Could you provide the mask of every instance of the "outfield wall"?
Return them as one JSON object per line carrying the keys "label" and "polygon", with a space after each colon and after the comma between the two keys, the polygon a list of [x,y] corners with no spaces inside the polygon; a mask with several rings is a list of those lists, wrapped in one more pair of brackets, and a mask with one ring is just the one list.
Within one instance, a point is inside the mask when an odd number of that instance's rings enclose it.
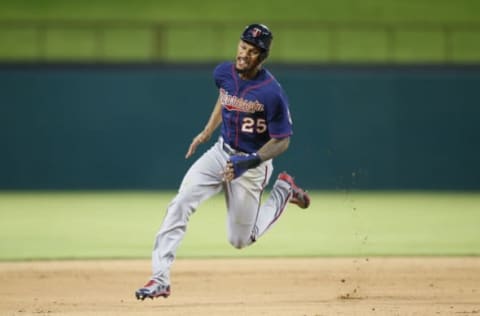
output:
{"label": "outfield wall", "polygon": [[[202,129],[216,100],[217,92],[212,79],[213,65],[192,66],[134,65],[107,66],[55,65],[2,65],[0,69],[0,189],[175,189],[191,162],[183,158],[193,136]],[[423,189],[480,190],[480,149],[479,145],[480,123],[480,67],[363,67],[291,66],[271,65],[271,69],[282,83],[289,96],[294,123],[294,134],[289,151],[276,160],[276,171],[289,170],[302,184],[311,189]]]}

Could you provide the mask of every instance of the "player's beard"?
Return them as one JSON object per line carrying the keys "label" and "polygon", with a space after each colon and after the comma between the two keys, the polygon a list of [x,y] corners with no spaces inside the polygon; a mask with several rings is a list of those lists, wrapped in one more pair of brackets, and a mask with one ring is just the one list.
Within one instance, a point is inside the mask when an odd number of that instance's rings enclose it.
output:
{"label": "player's beard", "polygon": [[237,66],[238,58],[235,64],[235,69],[237,72],[238,73],[242,75],[247,75],[247,76],[251,75],[255,75],[259,68],[260,62],[256,62],[249,64],[246,65],[246,67],[240,68],[237,67]]}
{"label": "player's beard", "polygon": [[246,78],[254,77],[254,75],[256,72],[257,71],[253,68],[248,68],[240,69],[236,68],[237,73],[240,75],[245,76],[241,78],[247,79]]}
{"label": "player's beard", "polygon": [[248,72],[252,70],[248,68],[246,68],[240,69],[235,66],[235,69],[237,73],[242,74],[248,73]]}

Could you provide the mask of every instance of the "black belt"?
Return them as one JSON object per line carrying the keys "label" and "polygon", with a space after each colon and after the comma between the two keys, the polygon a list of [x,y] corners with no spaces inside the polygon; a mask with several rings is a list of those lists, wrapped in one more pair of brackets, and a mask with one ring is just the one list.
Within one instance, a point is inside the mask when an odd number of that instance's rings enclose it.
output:
{"label": "black belt", "polygon": [[223,150],[228,154],[231,155],[238,155],[236,154],[242,155],[246,155],[246,153],[239,151],[235,150],[228,145],[227,143],[223,142],[222,145]]}

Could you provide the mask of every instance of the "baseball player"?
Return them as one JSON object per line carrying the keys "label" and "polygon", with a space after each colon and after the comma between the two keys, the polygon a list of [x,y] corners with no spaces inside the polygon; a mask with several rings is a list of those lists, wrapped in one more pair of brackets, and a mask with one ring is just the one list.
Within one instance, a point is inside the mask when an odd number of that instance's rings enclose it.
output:
{"label": "baseball player", "polygon": [[186,158],[192,156],[199,145],[207,141],[218,127],[221,126],[221,135],[216,143],[197,160],[186,173],[177,194],[169,205],[161,227],[156,237],[152,255],[152,277],[144,286],[135,292],[136,298],[142,300],[146,298],[167,297],[171,294],[170,279],[170,269],[175,257],[177,249],[185,234],[189,218],[195,211],[200,203],[223,190],[226,198],[227,214],[227,229],[229,242],[238,249],[251,245],[273,226],[284,210],[288,202],[296,204],[301,208],[307,208],[311,202],[307,193],[296,185],[293,178],[285,172],[280,173],[267,200],[261,205],[261,196],[268,183],[273,171],[272,159],[281,154],[288,148],[292,131],[292,122],[287,98],[282,88],[270,72],[261,66],[268,56],[273,35],[270,30],[263,24],[253,24],[246,27],[241,35],[235,61],[222,63],[214,69],[214,79],[219,91],[219,96],[205,128],[194,138],[187,151]]}

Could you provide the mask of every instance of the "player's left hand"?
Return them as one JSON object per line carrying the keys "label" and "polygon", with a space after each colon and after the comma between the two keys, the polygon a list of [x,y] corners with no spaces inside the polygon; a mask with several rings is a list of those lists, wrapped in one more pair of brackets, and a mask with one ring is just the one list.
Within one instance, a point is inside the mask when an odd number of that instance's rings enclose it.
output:
{"label": "player's left hand", "polygon": [[231,156],[227,163],[224,173],[224,181],[230,182],[234,179],[239,177],[247,171],[247,170],[258,166],[262,161],[259,155],[255,153],[247,155],[235,155]]}
{"label": "player's left hand", "polygon": [[223,179],[225,182],[229,182],[233,180],[235,178],[235,174],[233,164],[231,161],[228,161],[226,165],[225,169],[223,173]]}

